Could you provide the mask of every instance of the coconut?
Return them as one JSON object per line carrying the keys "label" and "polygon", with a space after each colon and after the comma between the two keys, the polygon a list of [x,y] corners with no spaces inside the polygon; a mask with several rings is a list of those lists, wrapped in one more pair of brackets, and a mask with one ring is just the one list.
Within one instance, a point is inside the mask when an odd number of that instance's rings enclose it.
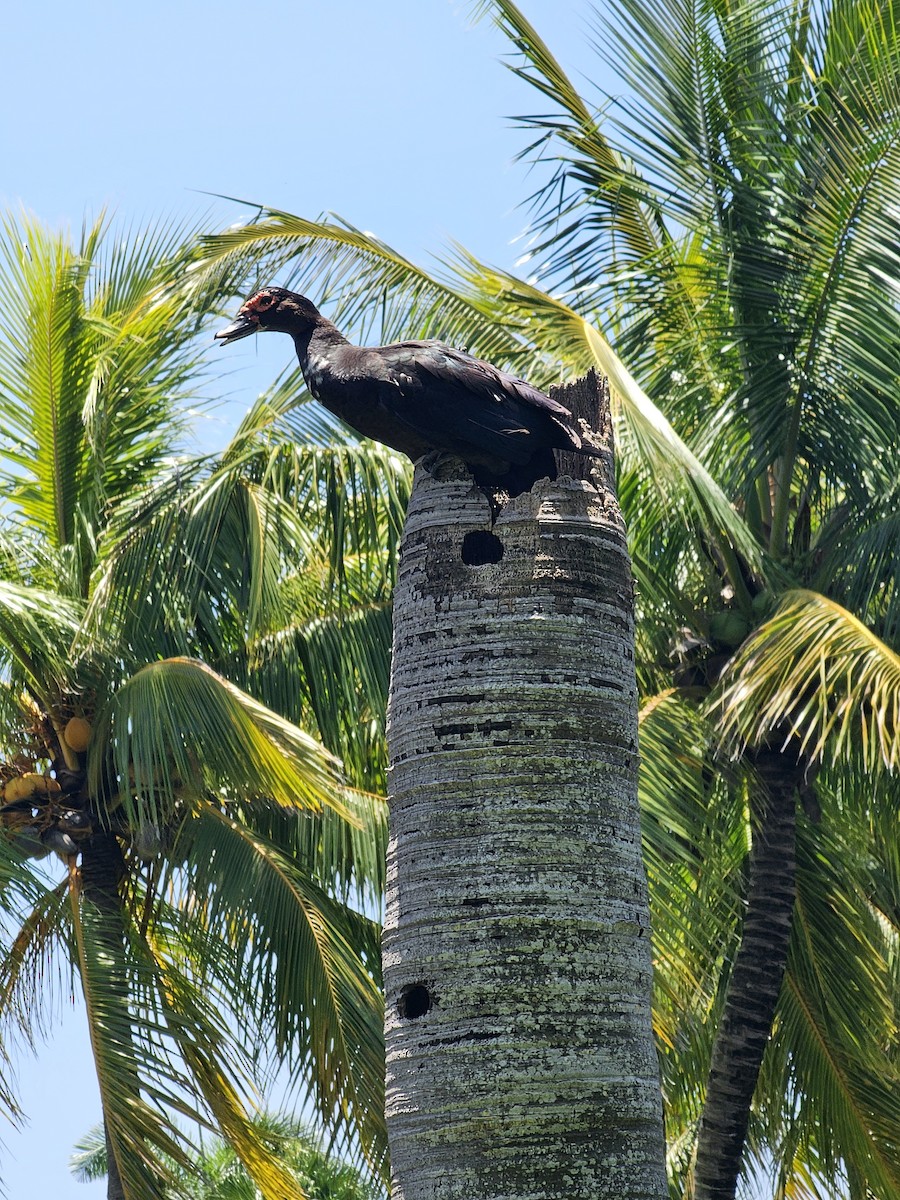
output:
{"label": "coconut", "polygon": [[710,634],[714,641],[719,644],[734,648],[740,645],[750,631],[749,623],[740,612],[732,610],[726,610],[715,613],[710,619],[709,626]]}
{"label": "coconut", "polygon": [[92,728],[89,722],[83,717],[73,716],[66,725],[63,734],[65,741],[69,748],[78,753],[84,752],[87,748],[91,737]]}
{"label": "coconut", "polygon": [[27,784],[30,790],[23,795],[44,794],[54,794],[59,793],[61,789],[59,784],[54,778],[36,773],[26,773],[20,777],[24,786]]}
{"label": "coconut", "polygon": [[26,785],[21,777],[16,776],[6,781],[3,790],[3,797],[5,802],[9,803],[13,803],[31,796],[32,792],[30,785]]}

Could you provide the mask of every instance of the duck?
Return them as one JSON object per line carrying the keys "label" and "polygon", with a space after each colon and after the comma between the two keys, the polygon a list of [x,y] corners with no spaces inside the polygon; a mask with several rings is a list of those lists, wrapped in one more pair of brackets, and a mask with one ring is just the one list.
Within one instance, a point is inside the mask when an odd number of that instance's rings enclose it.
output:
{"label": "duck", "polygon": [[502,487],[512,496],[529,489],[539,478],[557,478],[553,450],[574,451],[598,458],[603,454],[585,440],[570,410],[526,381],[439,340],[403,341],[376,347],[354,346],[308,298],[280,287],[267,286],[244,302],[233,322],[214,335],[224,346],[260,332],[283,332],[293,339],[303,378],[312,397],[363,437],[374,439],[416,461],[434,462],[434,455],[451,454],[463,460],[480,486]]}

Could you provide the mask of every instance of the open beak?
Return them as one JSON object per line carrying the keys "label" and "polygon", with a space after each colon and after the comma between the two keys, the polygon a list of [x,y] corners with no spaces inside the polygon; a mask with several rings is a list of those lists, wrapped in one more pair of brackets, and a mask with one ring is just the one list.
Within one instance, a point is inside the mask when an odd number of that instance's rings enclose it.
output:
{"label": "open beak", "polygon": [[214,338],[221,341],[225,345],[258,332],[259,326],[257,321],[239,314],[235,320],[229,326],[215,334]]}

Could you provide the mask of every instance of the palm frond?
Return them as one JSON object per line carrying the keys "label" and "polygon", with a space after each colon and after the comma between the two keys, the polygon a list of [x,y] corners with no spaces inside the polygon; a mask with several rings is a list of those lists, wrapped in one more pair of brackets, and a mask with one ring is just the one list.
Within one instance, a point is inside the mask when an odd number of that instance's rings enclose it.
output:
{"label": "palm frond", "polygon": [[742,906],[742,867],[750,844],[741,772],[717,770],[715,730],[697,705],[671,689],[645,700],[640,711],[641,768],[639,778],[643,845],[650,895],[654,957],[654,1030],[659,1048],[669,1144],[670,1176],[681,1180],[690,1169],[691,1151],[702,1100],[700,1083],[708,1071],[715,1024],[721,1001],[721,976],[734,952],[739,935]]}
{"label": "palm frond", "polygon": [[108,788],[106,752],[111,752],[115,786],[130,824],[168,825],[179,794],[200,795],[209,791],[241,800],[266,795],[282,805],[316,808],[326,805],[344,813],[336,761],[308,735],[194,659],[177,658],[152,663],[127,680],[96,718],[88,771],[96,795]]}
{"label": "palm frond", "polygon": [[57,688],[62,689],[70,675],[68,651],[80,626],[81,611],[80,606],[43,589],[0,581],[0,645],[4,646],[33,694],[43,700]]}
{"label": "palm frond", "polygon": [[34,219],[6,217],[0,237],[0,293],[4,306],[0,327],[0,403],[10,440],[0,455],[0,474],[19,511],[52,546],[76,549],[78,595],[85,591],[93,538],[107,502],[146,481],[172,451],[182,433],[181,415],[186,398],[195,396],[208,351],[195,340],[200,312],[172,287],[183,273],[196,230],[163,221],[146,229],[116,230],[103,218],[84,229],[78,244],[67,233],[50,233]]}
{"label": "palm frond", "polygon": [[210,1014],[201,988],[154,946],[154,964],[159,1004],[175,1037],[180,1055],[184,1060],[195,1086],[202,1096],[221,1130],[247,1169],[263,1200],[305,1200],[305,1194],[294,1177],[272,1153],[252,1119],[246,1112],[234,1082],[226,1040],[222,1035],[222,1019]]}
{"label": "palm frond", "polygon": [[81,899],[73,886],[71,908],[75,955],[84,995],[93,1054],[105,1120],[105,1126],[122,1181],[126,1200],[165,1200],[166,1188],[174,1182],[168,1163],[172,1162],[186,1166],[188,1161],[178,1128],[141,1094],[148,1078],[141,1079],[140,1065],[150,1065],[137,1045],[128,989],[129,966],[122,927],[117,932],[110,914]]}
{"label": "palm frond", "polygon": [[16,1072],[9,1048],[26,1046],[34,1052],[40,1040],[49,1036],[56,1006],[66,989],[65,951],[67,890],[65,884],[52,889],[29,868],[6,839],[0,834],[0,915],[4,929],[8,930],[9,945],[0,962],[0,1107],[13,1122],[17,1121],[21,1114],[17,1098]]}
{"label": "palm frond", "polygon": [[[18,1036],[34,1049],[38,1038],[47,1037],[52,1026],[52,1013],[61,993],[65,972],[60,951],[65,951],[67,890],[66,883],[47,888],[35,874],[16,872],[15,889],[7,888],[3,903],[4,923],[14,934],[0,964],[0,1025],[15,1027]],[[15,890],[15,901],[9,893]]]}
{"label": "palm frond", "polygon": [[[83,292],[88,265],[61,237],[50,235],[35,222],[27,221],[20,228],[7,216],[0,244],[0,258],[5,268],[0,277],[5,318],[0,339],[0,360],[5,417],[17,446],[6,453],[19,472],[29,471],[31,488],[16,487],[18,501],[56,547],[73,539],[72,521],[84,466],[81,412],[85,396],[79,385],[89,369],[89,345],[84,333]],[[15,486],[15,476],[7,481]]]}
{"label": "palm frond", "polygon": [[[865,824],[851,818],[839,794],[829,794],[827,771],[819,785],[830,814],[817,823],[802,819],[798,823],[798,892],[787,975],[779,1006],[778,1026],[764,1068],[770,1083],[759,1090],[768,1097],[769,1145],[782,1144],[780,1172],[785,1181],[810,1161],[821,1178],[836,1179],[848,1163],[855,1177],[854,1194],[900,1195],[900,1158],[894,1134],[900,1075],[894,1056],[884,1050],[897,1040],[897,1004],[893,964],[897,942],[897,927],[890,928],[868,902],[869,849]],[[848,808],[858,808],[858,798]]]}
{"label": "palm frond", "polygon": [[[290,1062],[294,1076],[308,1082],[324,1124],[356,1140],[374,1170],[384,1166],[382,999],[376,980],[379,963],[378,932],[372,922],[335,901],[272,843],[215,806],[203,805],[190,829],[191,853],[188,868],[197,920],[219,933],[233,947],[248,1011],[258,1013],[263,1042],[281,1063]],[[247,897],[252,897],[253,923],[245,920]]]}
{"label": "palm frond", "polygon": [[396,340],[402,328],[420,330],[422,335],[454,341],[462,328],[478,339],[478,353],[502,361],[511,339],[501,330],[479,330],[478,306],[371,234],[360,231],[341,218],[314,221],[273,209],[263,209],[257,221],[204,239],[207,261],[199,263],[195,277],[202,287],[203,273],[223,261],[248,259],[258,263],[268,276],[285,272],[285,286],[315,296],[318,303],[327,308],[334,302],[333,318],[365,338],[377,327],[383,340]]}
{"label": "palm frond", "polygon": [[69,1166],[75,1178],[80,1182],[91,1182],[104,1178],[108,1171],[108,1161],[106,1141],[102,1124],[95,1126],[77,1140],[69,1160]]}
{"label": "palm frond", "polygon": [[900,658],[852,613],[821,594],[799,589],[786,593],[775,615],[757,629],[745,643],[723,678],[721,694],[713,701],[727,739],[755,744],[769,737],[796,738],[809,760],[837,758],[855,747],[866,770],[881,766],[894,770],[900,762]]}
{"label": "palm frond", "polygon": [[321,605],[339,608],[344,598],[349,564],[364,558],[376,576],[374,596],[390,588],[409,484],[409,468],[392,452],[349,436],[317,407],[305,404],[291,412],[297,398],[287,383],[257,402],[219,462],[202,459],[186,460],[155,485],[118,507],[105,547],[104,562],[96,580],[85,627],[88,634],[100,626],[121,626],[121,637],[138,663],[167,647],[170,654],[185,653],[199,642],[207,658],[226,672],[235,632],[245,640],[267,634],[292,616],[286,580],[303,573],[317,574],[324,560],[329,574],[319,581]]}
{"label": "palm frond", "polygon": [[[513,71],[552,103],[552,114],[520,118],[522,124],[540,137],[525,153],[543,159],[555,142],[561,144],[559,169],[534,199],[537,209],[537,255],[553,250],[545,269],[552,275],[559,272],[559,260],[565,257],[566,270],[578,280],[589,276],[596,286],[610,273],[619,257],[632,261],[647,260],[658,250],[663,232],[652,202],[652,192],[603,134],[601,114],[587,105],[537,31],[511,0],[484,0],[475,7],[476,15],[490,15],[524,60],[510,65]],[[590,271],[586,272],[587,245],[588,238],[593,242]],[[573,177],[578,182],[574,197],[569,186]],[[552,227],[554,236],[540,238]]]}
{"label": "palm frond", "polygon": [[348,598],[337,612],[291,623],[254,646],[253,685],[255,693],[276,711],[285,713],[301,724],[304,712],[310,712],[323,743],[342,760],[347,776],[355,786],[383,791],[386,766],[385,722],[392,630],[390,601],[353,603]]}
{"label": "palm frond", "polygon": [[890,644],[897,644],[900,627],[900,558],[896,551],[900,538],[900,496],[894,484],[878,491],[865,505],[851,505],[845,502],[837,505],[830,520],[819,529],[812,546],[817,559],[817,566],[810,585],[859,615]]}

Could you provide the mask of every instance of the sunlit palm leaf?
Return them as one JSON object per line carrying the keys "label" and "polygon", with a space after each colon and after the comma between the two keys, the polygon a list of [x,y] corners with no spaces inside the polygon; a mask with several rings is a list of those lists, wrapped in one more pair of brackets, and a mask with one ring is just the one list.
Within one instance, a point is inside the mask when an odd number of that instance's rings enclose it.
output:
{"label": "sunlit palm leaf", "polygon": [[715,730],[696,706],[671,690],[645,700],[640,712],[641,769],[639,779],[644,854],[650,889],[654,954],[654,1029],[663,1053],[661,1060],[673,1174],[679,1178],[689,1167],[691,1141],[702,1098],[696,1082],[708,1068],[723,965],[729,959],[740,926],[742,867],[749,843],[739,774],[715,772]]}
{"label": "sunlit palm leaf", "polygon": [[[247,799],[263,794],[286,806],[318,807],[327,805],[343,811],[335,760],[311,737],[197,661],[182,658],[165,660],[146,666],[123,685],[98,717],[94,737],[96,746],[112,748],[117,781],[126,815],[136,824],[164,824],[181,788],[191,794],[216,793]],[[106,765],[101,750],[89,759],[94,789],[102,791]]]}
{"label": "sunlit palm leaf", "polygon": [[[320,1116],[327,1124],[355,1137],[372,1166],[380,1170],[384,1162],[382,997],[375,980],[379,965],[378,934],[372,923],[332,900],[270,842],[214,807],[206,805],[192,829],[191,882],[197,898],[198,917],[233,943],[246,987],[245,1003],[258,1014],[273,1049],[293,1063],[294,1075],[312,1085]],[[253,894],[254,925],[240,919],[246,893]]]}
{"label": "sunlit palm leaf", "polygon": [[126,1200],[165,1200],[166,1187],[174,1182],[165,1165],[167,1159],[186,1166],[183,1142],[172,1122],[140,1095],[147,1082],[139,1070],[140,1054],[135,1040],[134,1019],[128,996],[129,965],[121,930],[115,929],[116,922],[89,901],[82,901],[73,887],[71,911],[77,963],[84,994],[94,1060],[108,1137],[116,1159]]}
{"label": "sunlit palm leaf", "polygon": [[245,639],[260,635],[293,615],[283,606],[285,577],[303,570],[310,559],[316,572],[324,556],[332,578],[323,581],[319,604],[341,606],[347,566],[361,555],[379,572],[382,591],[390,587],[409,483],[409,470],[396,456],[373,443],[360,443],[342,430],[316,406],[304,405],[292,412],[297,397],[287,385],[258,402],[217,464],[203,458],[184,462],[157,484],[119,507],[106,548],[106,561],[95,587],[86,629],[113,622],[124,625],[123,638],[140,660],[168,645],[169,653],[185,653],[191,636],[201,635],[211,660],[227,671],[226,645],[236,625]]}
{"label": "sunlit palm leaf", "polygon": [[[568,271],[584,252],[570,243],[590,230],[595,254],[604,232],[615,234],[618,254],[632,260],[645,260],[658,249],[662,233],[656,213],[645,205],[652,193],[644,181],[633,173],[627,160],[612,147],[602,131],[600,115],[585,102],[549,48],[518,7],[509,0],[481,0],[475,7],[476,15],[490,15],[520,53],[523,63],[511,64],[511,69],[553,104],[554,115],[522,118],[523,124],[539,131],[543,137],[530,151],[543,158],[548,143],[558,140],[572,156],[571,162],[583,190],[590,195],[591,206],[588,210],[583,196],[572,196],[566,184],[568,162],[563,151],[563,170],[541,189],[538,197],[545,220],[539,224],[539,231],[553,225],[553,237],[540,246],[539,253],[565,245]],[[596,262],[591,274],[594,285],[598,287],[615,259]],[[559,236],[560,227],[571,235],[570,240]]]}
{"label": "sunlit palm leaf", "polygon": [[346,602],[338,612],[290,625],[256,645],[254,660],[254,685],[258,695],[277,711],[292,714],[299,722],[301,710],[308,706],[323,741],[341,760],[354,785],[376,791],[383,787],[385,770],[384,721],[388,685],[392,628],[390,603],[385,600],[379,604]]}
{"label": "sunlit palm leaf", "polygon": [[420,330],[422,335],[455,341],[463,328],[477,338],[478,354],[503,360],[514,342],[504,330],[479,329],[479,305],[415,265],[370,233],[362,232],[340,219],[313,221],[277,210],[265,210],[259,220],[204,240],[207,262],[198,264],[197,278],[222,260],[261,262],[272,276],[288,268],[286,286],[316,296],[317,302],[327,306],[335,299],[334,319],[358,331],[363,339],[377,329],[382,340],[396,340],[402,328]]}
{"label": "sunlit palm leaf", "polygon": [[775,615],[752,634],[729,669],[717,704],[724,735],[754,744],[771,736],[784,739],[793,734],[811,759],[836,758],[856,746],[867,769],[881,765],[894,770],[900,763],[900,658],[853,614],[822,595],[797,589],[786,594]]}
{"label": "sunlit palm leaf", "polygon": [[[9,950],[0,965],[0,1023],[17,1027],[18,1032],[33,1049],[38,1037],[47,1035],[51,1027],[54,1005],[60,1000],[63,966],[59,953],[65,949],[61,927],[65,920],[68,897],[65,882],[53,888],[43,886],[39,876],[30,872],[17,871],[16,887],[6,889],[3,921],[16,931]],[[15,901],[10,895],[11,890],[15,892]]]}
{"label": "sunlit palm leaf", "polygon": [[[827,1179],[839,1176],[843,1163],[852,1163],[860,1187],[864,1178],[870,1193],[886,1197],[900,1196],[900,1157],[894,1135],[900,1088],[900,1071],[884,1047],[896,1039],[897,1009],[894,977],[897,933],[873,911],[868,899],[869,849],[864,825],[858,825],[848,841],[834,820],[817,823],[801,822],[798,831],[798,897],[787,977],[779,1005],[778,1027],[765,1070],[776,1073],[762,1093],[777,1096],[782,1088],[796,1098],[787,1112],[778,1103],[768,1110],[781,1139],[794,1144],[802,1162],[810,1146],[812,1160]],[[829,794],[826,780],[822,794]]]}
{"label": "sunlit palm leaf", "polygon": [[51,889],[21,861],[5,840],[0,837],[0,919],[11,935],[11,947],[0,963],[0,1107],[15,1122],[21,1115],[16,1096],[14,1061],[6,1050],[23,1043],[34,1051],[38,1039],[47,1035],[52,1026],[55,1007],[63,993],[64,947],[60,945],[67,901],[66,884]]}
{"label": "sunlit palm leaf", "polygon": [[74,246],[68,234],[51,233],[31,218],[6,218],[0,242],[0,407],[14,443],[3,450],[8,466],[0,469],[6,488],[27,520],[42,531],[49,545],[76,553],[78,593],[84,592],[94,530],[104,504],[144,479],[173,448],[180,433],[179,406],[195,389],[205,353],[194,338],[199,314],[171,286],[183,273],[191,230],[162,223],[149,229],[122,233],[114,240],[104,218],[83,229],[80,242]]}
{"label": "sunlit palm leaf", "polygon": [[379,912],[383,897],[387,839],[387,803],[381,795],[347,789],[343,794],[344,804],[354,819],[348,820],[328,807],[316,813],[284,808],[273,803],[259,802],[238,806],[241,821],[252,831],[274,845],[329,894],[370,914]]}
{"label": "sunlit palm leaf", "polygon": [[0,644],[5,647],[35,696],[45,698],[52,686],[62,686],[71,673],[67,652],[78,630],[81,615],[80,606],[62,599],[59,595],[35,588],[0,581]]}
{"label": "sunlit palm leaf", "polygon": [[234,1084],[229,1066],[229,1055],[221,1024],[210,1018],[202,999],[202,994],[176,966],[156,952],[155,963],[158,998],[162,1009],[176,1033],[178,1050],[190,1071],[193,1080],[221,1129],[246,1167],[263,1200],[304,1200],[305,1194],[293,1176],[273,1155],[245,1110]]}

